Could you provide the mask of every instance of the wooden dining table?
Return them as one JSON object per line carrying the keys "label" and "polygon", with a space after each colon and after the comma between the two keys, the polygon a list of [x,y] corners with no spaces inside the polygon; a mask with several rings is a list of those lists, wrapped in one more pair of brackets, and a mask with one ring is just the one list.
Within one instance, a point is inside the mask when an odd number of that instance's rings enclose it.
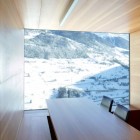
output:
{"label": "wooden dining table", "polygon": [[46,101],[47,103],[49,114],[50,119],[53,126],[54,131],[56,135],[57,140],[140,140],[140,131],[139,131],[122,120],[113,114],[108,112],[103,106],[99,105],[97,105],[91,100],[83,98],[64,98],[62,99],[51,99]]}

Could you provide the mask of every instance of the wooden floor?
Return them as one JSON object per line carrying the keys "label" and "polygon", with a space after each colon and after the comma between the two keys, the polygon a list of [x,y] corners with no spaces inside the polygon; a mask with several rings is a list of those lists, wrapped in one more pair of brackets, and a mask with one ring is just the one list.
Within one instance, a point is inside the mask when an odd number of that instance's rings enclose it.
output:
{"label": "wooden floor", "polygon": [[26,111],[24,112],[24,116],[20,127],[19,132],[17,136],[17,139],[15,140],[51,140],[51,139],[48,123],[47,119],[48,111],[46,110],[36,110],[34,111]]}

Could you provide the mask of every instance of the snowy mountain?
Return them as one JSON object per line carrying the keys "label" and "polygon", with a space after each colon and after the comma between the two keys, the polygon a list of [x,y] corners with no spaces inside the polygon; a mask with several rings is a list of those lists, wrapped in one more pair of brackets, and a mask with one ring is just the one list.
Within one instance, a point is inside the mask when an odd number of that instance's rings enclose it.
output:
{"label": "snowy mountain", "polygon": [[106,95],[112,97],[118,103],[126,105],[129,103],[129,35],[127,34],[96,33],[86,32],[55,31],[45,30],[25,30],[25,103],[26,101],[25,107],[26,109],[37,108],[45,108],[46,106],[44,99],[53,98],[75,97],[88,98],[99,104],[103,95]]}
{"label": "snowy mountain", "polygon": [[86,58],[89,56],[86,53],[87,48],[86,47],[84,44],[79,43],[67,38],[60,36],[48,33],[47,34],[43,33],[40,33],[40,34],[36,36],[33,38],[25,40],[25,57],[35,57],[48,59],[49,58]]}
{"label": "snowy mountain", "polygon": [[25,57],[32,58],[42,58],[46,59],[53,58],[65,58],[69,59],[78,58],[97,58],[98,55],[102,55],[107,59],[108,59],[108,54],[110,55],[109,56],[113,56],[110,61],[117,61],[120,63],[124,63],[119,59],[120,55],[125,56],[127,57],[129,53],[129,41],[121,37],[108,34],[107,36],[104,36],[104,33],[101,33],[101,37],[98,33],[84,32],[80,32],[52,31],[46,31],[42,30],[38,32],[33,30],[34,31],[30,32],[27,30],[25,30],[25,36],[26,34],[25,43]]}
{"label": "snowy mountain", "polygon": [[[64,37],[69,38],[78,42],[84,44],[89,47],[92,47],[93,45],[97,45],[96,42],[101,43],[101,44],[106,46],[115,47],[115,46],[118,47],[126,49],[129,49],[129,45],[128,36],[129,38],[128,34],[122,34],[116,35],[118,34],[104,33],[100,33],[84,32],[68,31],[66,32],[58,31],[54,30],[56,31],[50,31],[54,34],[59,35]],[[125,39],[124,37],[125,35]]]}

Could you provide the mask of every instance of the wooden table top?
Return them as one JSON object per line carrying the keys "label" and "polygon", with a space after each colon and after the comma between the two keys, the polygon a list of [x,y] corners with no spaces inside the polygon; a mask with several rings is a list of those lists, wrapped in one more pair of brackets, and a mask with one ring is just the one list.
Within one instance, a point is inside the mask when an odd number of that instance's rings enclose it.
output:
{"label": "wooden table top", "polygon": [[48,109],[50,114],[51,119],[55,130],[56,136],[58,140],[140,140],[140,132],[120,119],[114,115],[110,113],[105,109],[102,106],[94,104],[93,101],[87,99],[73,98],[65,98],[61,99],[57,99],[47,100]]}

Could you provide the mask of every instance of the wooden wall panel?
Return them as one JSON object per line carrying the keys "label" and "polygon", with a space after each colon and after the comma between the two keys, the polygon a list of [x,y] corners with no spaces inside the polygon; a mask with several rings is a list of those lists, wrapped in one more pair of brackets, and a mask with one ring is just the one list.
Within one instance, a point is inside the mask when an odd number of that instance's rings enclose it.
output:
{"label": "wooden wall panel", "polygon": [[130,104],[136,107],[140,108],[140,50],[139,52],[140,48],[140,31],[136,31],[138,32],[131,33],[130,36]]}
{"label": "wooden wall panel", "polygon": [[26,28],[37,29],[43,29],[62,30],[83,31],[104,32],[109,32],[124,33],[135,32],[136,30],[140,30],[140,0],[79,0],[76,6],[70,15],[65,22],[61,28],[60,23],[66,12],[70,6],[70,5],[73,0],[24,0],[24,2],[25,6],[23,7],[24,15],[24,27]]}
{"label": "wooden wall panel", "polygon": [[15,4],[16,0],[13,1],[9,0],[0,0],[0,140],[15,140],[18,130],[23,114],[23,75],[24,71],[23,67],[24,63],[24,34],[23,25],[18,12]]}
{"label": "wooden wall panel", "polygon": [[7,6],[10,10],[12,6],[13,7],[18,10],[18,14],[17,15],[14,11],[10,11],[10,15],[16,14],[16,18],[11,16],[9,17],[11,21],[11,24],[18,23],[20,26],[20,23],[17,17],[20,18],[24,25],[24,28],[37,29],[63,30],[82,31],[105,32],[128,33],[137,32],[135,31],[140,30],[140,0],[85,0],[79,0],[76,6],[72,12],[63,25],[64,26],[60,26],[60,23],[66,12],[69,8],[73,0],[11,0],[1,0],[1,2],[6,8]]}

